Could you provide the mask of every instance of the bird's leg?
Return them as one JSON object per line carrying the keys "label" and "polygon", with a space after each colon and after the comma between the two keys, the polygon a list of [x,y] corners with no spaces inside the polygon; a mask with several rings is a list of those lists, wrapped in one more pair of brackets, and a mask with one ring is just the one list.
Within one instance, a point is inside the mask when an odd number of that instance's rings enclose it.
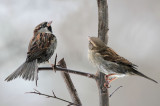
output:
{"label": "bird's leg", "polygon": [[112,86],[109,86],[109,83],[114,80],[117,79],[116,77],[109,79],[109,77],[116,74],[108,74],[110,75],[105,75],[105,78],[106,82],[104,83],[104,87],[110,88]]}
{"label": "bird's leg", "polygon": [[115,77],[111,79],[110,78],[109,83],[118,78],[116,77]]}
{"label": "bird's leg", "polygon": [[104,84],[105,89],[106,88],[110,88],[112,86],[109,86],[109,81],[107,80]]}
{"label": "bird's leg", "polygon": [[104,87],[109,88],[110,88],[109,83],[109,75],[105,75],[105,80]]}

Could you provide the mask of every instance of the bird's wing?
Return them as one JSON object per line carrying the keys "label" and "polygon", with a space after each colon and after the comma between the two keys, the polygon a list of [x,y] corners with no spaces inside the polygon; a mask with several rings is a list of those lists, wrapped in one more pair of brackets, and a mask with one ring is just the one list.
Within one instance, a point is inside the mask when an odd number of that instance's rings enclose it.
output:
{"label": "bird's wing", "polygon": [[135,67],[136,65],[131,63],[131,62],[124,58],[120,56],[115,52],[113,52],[115,51],[108,47],[104,49],[103,49],[100,51],[99,52],[103,58],[105,60],[113,62],[124,65],[134,68],[137,68]]}
{"label": "bird's wing", "polygon": [[50,46],[52,42],[52,40],[56,37],[52,34],[46,33],[40,33],[36,35],[34,35],[29,44],[27,56],[27,60],[30,61],[34,60],[35,59],[36,59],[41,56],[41,54],[47,50]]}

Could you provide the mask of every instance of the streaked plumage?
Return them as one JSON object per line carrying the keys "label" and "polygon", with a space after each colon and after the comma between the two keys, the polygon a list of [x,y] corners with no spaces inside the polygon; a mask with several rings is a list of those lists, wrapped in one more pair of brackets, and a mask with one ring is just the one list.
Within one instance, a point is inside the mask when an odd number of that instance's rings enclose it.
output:
{"label": "streaked plumage", "polygon": [[38,65],[36,64],[40,63],[45,62],[49,60],[53,54],[56,48],[57,44],[57,40],[55,36],[55,35],[52,34],[52,30],[51,25],[52,22],[44,22],[40,24],[35,28],[33,37],[30,42],[29,44],[27,56],[26,61],[15,71],[4,80],[9,81],[10,81],[18,77],[18,76],[21,77],[26,80],[32,80],[32,82],[35,78],[37,82],[38,79],[38,75],[37,73]]}
{"label": "streaked plumage", "polygon": [[137,71],[137,66],[126,59],[120,56],[114,51],[109,47],[105,45],[106,44],[102,42],[99,38],[93,37],[89,37],[89,59],[99,70],[107,75],[113,74],[115,74],[111,76],[114,77],[123,77],[127,75],[137,75],[148,79],[157,83],[158,82],[154,80],[141,73]]}

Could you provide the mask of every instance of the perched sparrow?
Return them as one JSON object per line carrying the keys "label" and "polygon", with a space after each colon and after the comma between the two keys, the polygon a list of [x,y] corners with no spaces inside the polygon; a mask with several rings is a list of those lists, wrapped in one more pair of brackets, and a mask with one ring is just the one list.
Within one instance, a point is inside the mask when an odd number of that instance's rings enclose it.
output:
{"label": "perched sparrow", "polygon": [[158,82],[148,77],[140,72],[137,71],[136,65],[133,64],[126,59],[120,56],[110,48],[103,43],[99,38],[93,37],[89,37],[89,60],[103,73],[107,75],[107,76],[112,78],[111,80],[121,77],[123,77],[127,75],[137,75],[148,79],[156,83],[158,83]]}
{"label": "perched sparrow", "polygon": [[52,34],[52,29],[51,25],[52,21],[48,22],[44,22],[38,25],[34,30],[33,38],[31,40],[29,44],[27,56],[26,61],[15,71],[4,80],[9,81],[21,76],[22,76],[23,79],[28,80],[32,80],[33,82],[34,78],[37,82],[38,78],[38,74],[37,72],[38,67],[37,63],[41,63],[49,60],[53,54],[56,48],[57,44],[57,40],[54,34]]}

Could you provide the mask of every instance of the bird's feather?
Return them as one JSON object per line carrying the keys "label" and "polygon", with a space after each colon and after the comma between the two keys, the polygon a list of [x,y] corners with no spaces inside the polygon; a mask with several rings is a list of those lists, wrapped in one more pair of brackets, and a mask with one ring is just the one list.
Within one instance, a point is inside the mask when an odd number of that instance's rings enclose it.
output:
{"label": "bird's feather", "polygon": [[112,49],[108,47],[104,47],[106,48],[100,50],[99,52],[100,54],[103,58],[105,60],[113,62],[124,65],[134,68],[137,68],[134,66],[138,66],[132,63],[126,59],[120,56]]}
{"label": "bird's feather", "polygon": [[40,58],[40,57],[43,53],[47,51],[47,50],[50,46],[52,42],[53,39],[55,39],[55,36],[53,34],[47,33],[40,33],[38,34],[32,38],[32,40],[30,42],[28,49],[27,61],[31,61],[35,59]]}

